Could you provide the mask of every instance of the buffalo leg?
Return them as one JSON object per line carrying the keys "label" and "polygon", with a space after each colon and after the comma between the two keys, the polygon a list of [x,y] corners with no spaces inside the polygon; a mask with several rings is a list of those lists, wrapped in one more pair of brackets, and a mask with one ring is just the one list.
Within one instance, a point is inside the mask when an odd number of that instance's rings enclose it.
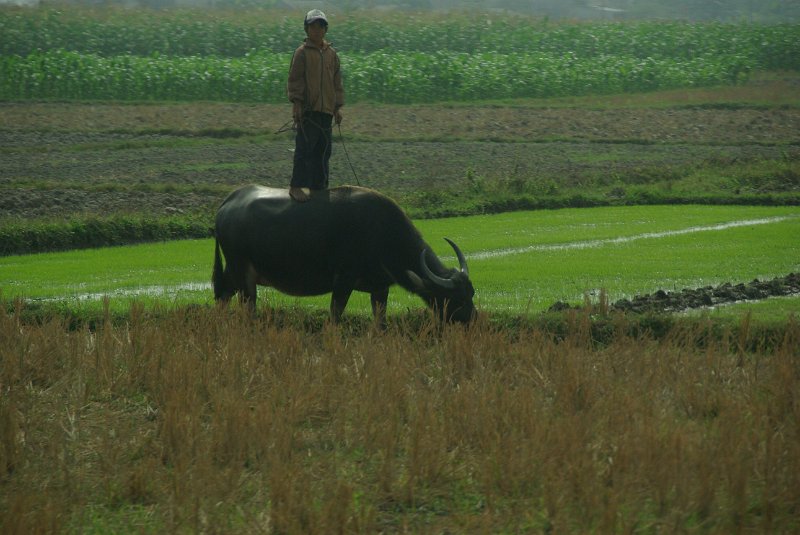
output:
{"label": "buffalo leg", "polygon": [[337,274],[334,279],[330,307],[331,319],[334,323],[339,322],[355,286],[355,281],[350,277],[344,276]]}
{"label": "buffalo leg", "polygon": [[251,265],[244,276],[244,279],[242,287],[240,291],[240,302],[247,305],[249,312],[254,313],[256,308],[257,288],[257,274],[254,268]]}
{"label": "buffalo leg", "polygon": [[334,323],[338,323],[340,320],[351,295],[352,291],[351,289],[340,289],[338,290],[334,290],[332,294],[330,307],[331,319]]}
{"label": "buffalo leg", "polygon": [[371,293],[371,301],[373,316],[382,329],[387,327],[386,319],[386,311],[388,299],[389,289],[385,287],[385,289]]}

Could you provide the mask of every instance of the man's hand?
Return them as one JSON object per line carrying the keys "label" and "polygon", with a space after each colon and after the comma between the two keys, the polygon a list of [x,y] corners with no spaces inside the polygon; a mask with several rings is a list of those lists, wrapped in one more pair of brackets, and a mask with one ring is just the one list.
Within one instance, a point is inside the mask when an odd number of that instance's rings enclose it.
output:
{"label": "man's hand", "polygon": [[301,124],[303,116],[303,106],[301,101],[293,101],[293,119],[296,124]]}
{"label": "man's hand", "polygon": [[335,122],[336,125],[340,125],[342,121],[342,115],[340,110],[336,110],[334,114],[334,118]]}

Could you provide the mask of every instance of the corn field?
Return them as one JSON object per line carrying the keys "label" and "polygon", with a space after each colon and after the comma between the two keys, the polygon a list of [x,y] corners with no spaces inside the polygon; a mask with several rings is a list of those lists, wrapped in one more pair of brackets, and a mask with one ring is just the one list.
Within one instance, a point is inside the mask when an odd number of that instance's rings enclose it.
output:
{"label": "corn field", "polygon": [[[631,92],[739,83],[754,69],[800,69],[800,25],[653,23],[617,23],[555,24],[537,19],[467,15],[445,18],[439,15],[398,15],[384,22],[364,15],[332,21],[330,37],[341,54],[349,102],[364,100],[391,103],[566,96]],[[112,10],[28,11],[7,8],[0,11],[0,99],[218,100],[252,102],[284,102],[285,79],[291,54],[304,35],[297,16],[259,10],[250,16],[182,11],[132,13]]]}

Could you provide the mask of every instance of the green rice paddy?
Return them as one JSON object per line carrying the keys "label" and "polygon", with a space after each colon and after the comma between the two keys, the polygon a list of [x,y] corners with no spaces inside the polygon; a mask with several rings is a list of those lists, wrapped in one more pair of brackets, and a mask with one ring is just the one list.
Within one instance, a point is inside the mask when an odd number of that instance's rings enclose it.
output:
{"label": "green rice paddy", "polygon": [[[578,304],[588,297],[595,300],[603,290],[611,301],[663,289],[668,291],[781,276],[800,269],[800,207],[646,206],[536,211],[415,222],[430,245],[450,265],[457,264],[443,236],[455,240],[467,256],[480,310],[517,314],[541,312],[558,300]],[[210,304],[213,300],[209,283],[214,241],[206,239],[0,258],[2,297],[63,302],[66,306],[97,307],[108,296],[113,307],[129,308],[131,301]],[[327,308],[329,296],[299,299],[264,288],[260,293],[260,301],[276,307]],[[421,300],[396,286],[390,293],[389,313],[421,308]],[[347,312],[368,315],[368,295],[355,293]],[[792,310],[791,300],[782,300],[781,309]]]}

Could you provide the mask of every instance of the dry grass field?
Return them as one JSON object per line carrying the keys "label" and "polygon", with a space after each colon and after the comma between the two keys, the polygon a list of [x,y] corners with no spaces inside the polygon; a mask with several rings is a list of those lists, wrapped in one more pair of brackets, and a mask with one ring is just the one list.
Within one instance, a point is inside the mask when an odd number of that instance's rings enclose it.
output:
{"label": "dry grass field", "polygon": [[557,336],[539,329],[500,330],[483,320],[470,329],[436,326],[422,318],[415,325],[396,323],[386,333],[352,326],[310,328],[279,321],[264,309],[256,320],[233,310],[184,308],[164,311],[158,318],[135,306],[127,323],[70,330],[60,318],[35,325],[22,322],[20,312],[0,313],[0,530],[4,533],[78,532],[83,533],[522,533],[796,533],[800,526],[800,326],[792,319],[776,339],[744,323],[735,331],[712,334],[713,326],[702,321],[680,324],[667,336],[630,335],[623,316],[608,319],[615,334],[603,345],[593,341],[589,313],[575,310],[567,314],[568,333]]}

